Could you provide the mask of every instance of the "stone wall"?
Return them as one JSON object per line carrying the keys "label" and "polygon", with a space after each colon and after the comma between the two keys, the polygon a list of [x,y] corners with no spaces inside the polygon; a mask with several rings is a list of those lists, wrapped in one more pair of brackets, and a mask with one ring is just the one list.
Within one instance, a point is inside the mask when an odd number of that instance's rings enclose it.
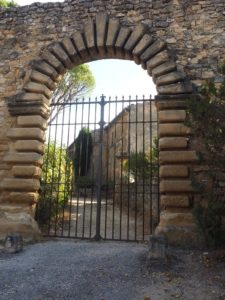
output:
{"label": "stone wall", "polygon": [[202,85],[206,79],[212,79],[219,84],[221,79],[218,75],[219,62],[225,57],[225,12],[223,0],[188,1],[184,0],[104,1],[91,1],[76,0],[60,3],[34,4],[30,6],[6,9],[0,9],[0,119],[1,123],[0,136],[1,141],[0,152],[0,175],[1,187],[0,203],[1,207],[0,222],[0,238],[4,237],[7,232],[18,231],[28,238],[32,238],[38,234],[38,229],[32,217],[32,208],[38,197],[40,171],[45,131],[51,94],[60,76],[73,66],[89,61],[105,58],[114,58],[129,59],[141,65],[152,76],[157,88],[158,94],[159,131],[161,191],[161,202],[164,209],[161,214],[160,224],[157,231],[166,233],[172,242],[182,241],[185,237],[192,238],[193,226],[190,204],[193,200],[193,192],[190,179],[190,170],[197,159],[196,153],[190,146],[191,130],[183,125],[186,118],[186,99]]}

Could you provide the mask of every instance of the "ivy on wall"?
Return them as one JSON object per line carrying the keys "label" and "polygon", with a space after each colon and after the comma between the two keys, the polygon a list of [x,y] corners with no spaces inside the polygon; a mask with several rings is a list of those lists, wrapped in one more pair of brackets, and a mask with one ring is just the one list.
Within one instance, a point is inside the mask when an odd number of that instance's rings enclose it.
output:
{"label": "ivy on wall", "polygon": [[225,230],[223,220],[225,216],[225,197],[224,192],[221,188],[221,176],[225,176],[225,61],[220,68],[221,78],[221,83],[218,87],[212,82],[206,82],[202,89],[201,94],[198,98],[194,98],[190,100],[188,109],[190,117],[190,123],[187,125],[191,126],[195,137],[202,142],[200,155],[202,163],[207,166],[204,170],[204,176],[209,184],[205,184],[194,177],[193,182],[193,186],[202,194],[201,201],[195,204],[193,212],[198,228],[204,239],[206,246],[213,248],[219,247],[225,244]]}

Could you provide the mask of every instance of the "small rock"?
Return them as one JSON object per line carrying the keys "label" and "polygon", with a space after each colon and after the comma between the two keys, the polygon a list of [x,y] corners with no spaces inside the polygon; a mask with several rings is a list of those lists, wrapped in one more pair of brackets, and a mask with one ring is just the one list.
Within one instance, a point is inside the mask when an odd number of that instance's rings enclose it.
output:
{"label": "small rock", "polygon": [[23,247],[23,240],[21,235],[15,234],[10,234],[6,236],[4,243],[4,251],[8,253],[17,253],[21,251],[22,251]]}

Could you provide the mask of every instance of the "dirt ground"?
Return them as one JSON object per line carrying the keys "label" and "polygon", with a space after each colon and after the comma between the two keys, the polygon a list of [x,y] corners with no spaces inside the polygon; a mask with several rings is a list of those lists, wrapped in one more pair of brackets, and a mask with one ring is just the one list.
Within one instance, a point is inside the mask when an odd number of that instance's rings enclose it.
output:
{"label": "dirt ground", "polygon": [[170,300],[174,299],[193,300],[225,300],[225,251],[207,252],[174,248],[168,248],[168,260],[157,260],[149,259],[149,247],[147,243],[104,241],[99,242],[62,239],[58,239],[25,246],[22,252],[15,254],[7,254],[0,250],[0,300],[40,300],[57,299],[98,300]]}

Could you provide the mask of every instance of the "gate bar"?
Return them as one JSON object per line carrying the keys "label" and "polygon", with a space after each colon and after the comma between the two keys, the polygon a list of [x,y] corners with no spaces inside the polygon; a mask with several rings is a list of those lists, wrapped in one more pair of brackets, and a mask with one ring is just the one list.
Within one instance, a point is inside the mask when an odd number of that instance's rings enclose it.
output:
{"label": "gate bar", "polygon": [[96,234],[94,238],[97,241],[103,238],[101,237],[100,233],[101,213],[101,198],[102,178],[102,163],[103,143],[103,132],[105,123],[104,120],[104,107],[106,103],[105,102],[105,96],[103,95],[100,97],[101,99],[100,103],[99,101],[100,107],[100,119],[99,123],[100,127],[99,142],[99,153],[98,162],[97,181],[97,194],[96,192],[97,200],[97,205],[96,224]]}

